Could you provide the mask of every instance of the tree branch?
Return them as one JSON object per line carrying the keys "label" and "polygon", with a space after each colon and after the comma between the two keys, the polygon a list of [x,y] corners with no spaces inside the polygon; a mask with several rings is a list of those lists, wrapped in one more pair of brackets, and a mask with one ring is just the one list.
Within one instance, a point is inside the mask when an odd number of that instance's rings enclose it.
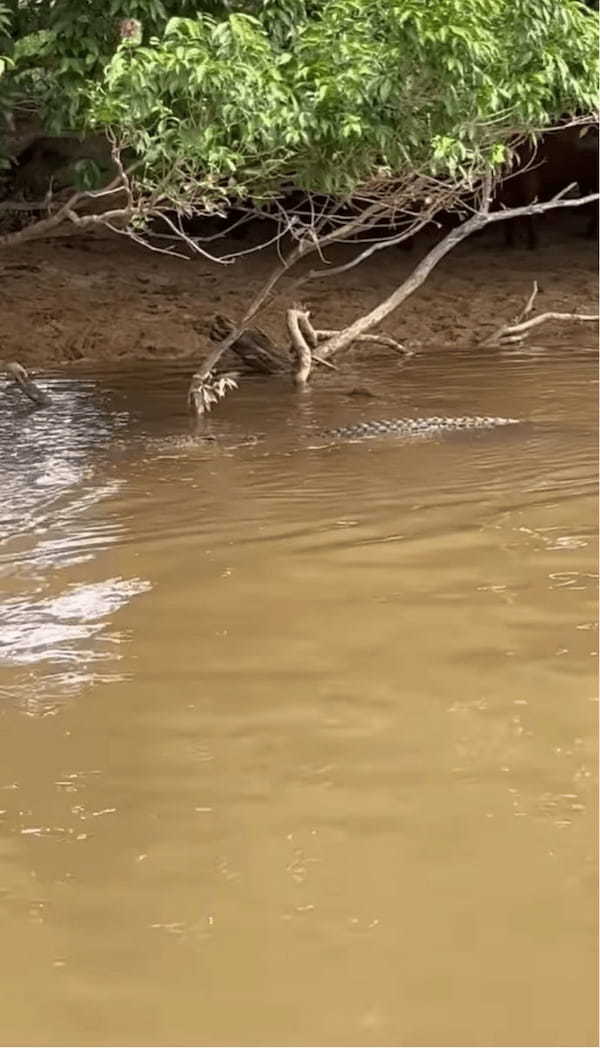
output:
{"label": "tree branch", "polygon": [[[362,342],[378,343],[389,347],[409,357],[414,355],[414,350],[409,349],[405,346],[394,339],[390,336],[374,333],[376,334],[364,334],[356,337],[355,341]],[[319,341],[325,341],[339,334],[339,329],[317,329],[316,334]]]}
{"label": "tree branch", "polygon": [[511,325],[504,325],[481,343],[482,348],[499,344],[523,341],[530,330],[550,320],[596,322],[600,321],[600,314],[592,315],[572,313],[562,313],[549,311],[523,322]]}
{"label": "tree branch", "polygon": [[526,215],[538,214],[555,208],[581,206],[594,202],[600,198],[600,194],[596,193],[577,199],[563,200],[558,196],[549,201],[497,212],[479,211],[464,223],[452,231],[429,251],[408,277],[389,297],[368,313],[320,347],[320,354],[326,359],[350,345],[356,338],[379,324],[408,297],[421,286],[438,263],[464,239],[489,224],[507,220]]}
{"label": "tree branch", "polygon": [[[21,243],[41,238],[53,233],[64,223],[69,222],[79,230],[100,226],[105,226],[116,231],[120,231],[115,224],[120,221],[129,222],[136,210],[129,175],[124,169],[117,148],[113,145],[113,160],[118,171],[117,175],[103,190],[91,191],[76,191],[53,213],[16,232],[0,235],[0,249],[15,246]],[[81,215],[76,210],[83,202],[101,198],[123,190],[126,196],[126,204],[122,207],[99,213]],[[44,207],[50,208],[52,199],[50,195]],[[34,209],[41,209],[39,203]]]}

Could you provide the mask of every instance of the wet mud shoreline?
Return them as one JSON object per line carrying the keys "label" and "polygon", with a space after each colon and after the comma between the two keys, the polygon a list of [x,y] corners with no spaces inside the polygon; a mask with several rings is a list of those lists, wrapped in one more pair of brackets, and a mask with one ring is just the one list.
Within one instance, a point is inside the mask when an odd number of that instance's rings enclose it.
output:
{"label": "wet mud shoreline", "polygon": [[[146,250],[122,238],[68,237],[27,245],[0,258],[0,309],[2,313],[2,358],[40,369],[128,363],[150,360],[193,362],[204,357],[210,346],[209,332],[216,313],[238,318],[273,266],[274,256],[269,252],[254,253],[230,265],[209,264],[205,259],[184,260]],[[426,351],[428,344],[454,346],[476,345],[499,324],[512,320],[521,310],[536,279],[540,286],[537,311],[594,313],[597,294],[597,244],[579,236],[573,215],[542,228],[540,249],[529,252],[522,243],[511,251],[504,247],[502,235],[494,230],[461,246],[438,266],[424,286],[384,323],[385,331],[415,350]],[[405,278],[433,242],[422,238],[411,253],[392,248],[378,253],[357,268],[335,278],[316,281],[307,288],[304,299],[318,326],[341,328],[374,306]],[[556,325],[530,337],[529,343],[560,344],[567,338],[582,346],[595,345],[593,325]],[[258,317],[257,324],[279,345],[285,345],[285,297]],[[350,249],[342,247],[328,257],[332,264],[344,260]],[[353,351],[363,357],[367,351],[364,346]]]}

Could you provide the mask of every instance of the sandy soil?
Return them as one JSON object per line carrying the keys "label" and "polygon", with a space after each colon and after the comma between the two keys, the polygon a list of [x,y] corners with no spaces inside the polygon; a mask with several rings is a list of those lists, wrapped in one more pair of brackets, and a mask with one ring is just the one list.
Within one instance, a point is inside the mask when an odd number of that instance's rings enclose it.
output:
{"label": "sandy soil", "polygon": [[[237,319],[273,264],[274,256],[265,252],[244,258],[229,266],[212,264],[203,259],[183,260],[153,253],[122,238],[62,238],[28,245],[0,257],[1,360],[18,360],[27,366],[73,368],[82,363],[103,365],[152,359],[200,360],[209,348],[208,331],[216,311]],[[384,325],[385,330],[411,347],[426,349],[428,344],[474,344],[501,322],[510,320],[520,311],[535,279],[541,284],[537,310],[597,312],[597,245],[576,235],[582,224],[570,216],[568,221],[542,229],[542,246],[533,253],[522,247],[505,250],[501,230],[490,230],[483,237],[459,247],[441,263],[428,280]],[[428,248],[423,239],[410,254],[395,247],[378,253],[359,267],[341,276],[317,281],[305,288],[303,300],[311,308],[316,326],[341,327],[368,310],[393,290]],[[543,328],[531,340],[545,345],[570,340],[593,346],[597,334],[591,325],[562,325]],[[256,324],[280,344],[286,344],[283,321],[285,298],[259,317]],[[345,258],[342,249],[327,256],[333,264]]]}

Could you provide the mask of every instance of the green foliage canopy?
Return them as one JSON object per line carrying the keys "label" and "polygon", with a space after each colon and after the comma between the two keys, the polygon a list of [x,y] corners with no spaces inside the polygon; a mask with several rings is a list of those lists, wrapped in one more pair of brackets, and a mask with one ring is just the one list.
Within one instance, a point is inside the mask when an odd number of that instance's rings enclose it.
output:
{"label": "green foliage canopy", "polygon": [[[67,130],[108,129],[142,160],[139,175],[146,190],[160,193],[164,199],[209,207],[223,195],[267,197],[286,182],[311,190],[344,196],[377,174],[402,178],[414,171],[449,174],[465,185],[504,160],[506,143],[517,133],[533,134],[574,113],[591,114],[597,110],[598,16],[579,0],[251,0],[245,2],[173,0],[0,0],[0,105],[8,109],[25,105],[40,109],[47,130],[57,134]],[[141,33],[133,37],[119,37],[119,22],[125,18],[140,20]]]}

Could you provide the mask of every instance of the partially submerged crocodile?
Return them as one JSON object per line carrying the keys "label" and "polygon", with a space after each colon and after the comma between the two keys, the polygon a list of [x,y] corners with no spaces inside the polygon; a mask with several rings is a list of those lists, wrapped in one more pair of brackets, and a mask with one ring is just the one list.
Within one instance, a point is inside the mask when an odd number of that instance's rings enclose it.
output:
{"label": "partially submerged crocodile", "polygon": [[388,419],[355,423],[326,431],[324,435],[344,439],[376,437],[389,435],[402,437],[407,436],[430,435],[447,431],[460,431],[470,429],[484,429],[516,424],[522,420],[502,417],[443,417],[433,416],[422,418],[404,418],[388,420]]}
{"label": "partially submerged crocodile", "polygon": [[[323,436],[343,439],[370,438],[385,436],[406,437],[430,436],[449,431],[461,431],[473,429],[486,429],[517,424],[519,419],[492,416],[464,416],[458,417],[430,416],[428,417],[373,420],[351,424],[324,431]],[[50,402],[49,396],[32,382],[28,373],[23,366],[16,362],[5,363],[0,360],[0,365],[10,379],[39,407],[46,407]],[[232,376],[225,376],[226,380]]]}

